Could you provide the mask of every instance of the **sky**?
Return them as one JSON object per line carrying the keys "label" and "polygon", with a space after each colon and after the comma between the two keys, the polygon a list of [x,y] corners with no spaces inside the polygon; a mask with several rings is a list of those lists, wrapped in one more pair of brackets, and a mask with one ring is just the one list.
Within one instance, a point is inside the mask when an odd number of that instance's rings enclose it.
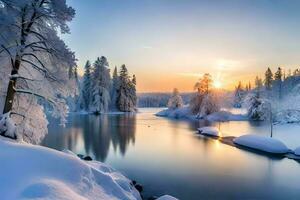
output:
{"label": "sky", "polygon": [[245,83],[254,81],[256,75],[262,76],[268,66],[275,71],[279,66],[286,70],[299,67],[300,55],[300,1],[294,0],[169,0],[66,0],[76,11],[76,16],[70,24],[71,34],[61,36],[76,54],[81,72],[87,59],[93,61],[102,55],[107,57],[111,68],[124,64],[128,67],[130,74],[136,74],[138,92],[171,92],[175,86],[182,92],[192,91],[195,83],[204,73],[210,73],[215,82],[219,82],[224,89],[233,89],[239,80]]}

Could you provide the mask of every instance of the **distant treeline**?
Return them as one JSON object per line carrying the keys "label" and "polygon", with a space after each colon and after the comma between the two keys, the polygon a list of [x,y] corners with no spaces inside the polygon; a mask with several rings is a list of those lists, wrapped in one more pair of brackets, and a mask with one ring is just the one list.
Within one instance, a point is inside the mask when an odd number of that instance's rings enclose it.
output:
{"label": "distant treeline", "polygon": [[[145,107],[167,107],[168,101],[170,98],[172,94],[173,93],[139,93],[138,96],[138,107],[142,108]],[[183,100],[184,104],[188,104],[193,93],[182,93],[180,94]]]}

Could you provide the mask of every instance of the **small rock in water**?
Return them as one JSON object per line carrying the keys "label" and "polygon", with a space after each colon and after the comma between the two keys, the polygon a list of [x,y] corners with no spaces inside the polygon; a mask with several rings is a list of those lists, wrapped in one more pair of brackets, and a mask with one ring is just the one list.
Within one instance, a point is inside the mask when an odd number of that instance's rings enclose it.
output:
{"label": "small rock in water", "polygon": [[134,186],[138,183],[134,180],[133,179],[132,183]]}
{"label": "small rock in water", "polygon": [[137,190],[141,193],[143,190],[143,186],[139,184],[135,184],[137,185],[134,185]]}
{"label": "small rock in water", "polygon": [[85,156],[83,159],[83,160],[88,161],[92,161],[93,159],[89,156]]}
{"label": "small rock in water", "polygon": [[85,158],[83,157],[85,156],[81,154],[77,154],[77,156],[81,159]]}

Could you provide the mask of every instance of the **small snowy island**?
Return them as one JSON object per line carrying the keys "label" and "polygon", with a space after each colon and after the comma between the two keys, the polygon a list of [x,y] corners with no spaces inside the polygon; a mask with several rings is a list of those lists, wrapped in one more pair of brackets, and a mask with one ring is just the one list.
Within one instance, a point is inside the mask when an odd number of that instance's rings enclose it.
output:
{"label": "small snowy island", "polygon": [[233,140],[235,144],[246,147],[265,152],[275,154],[285,154],[291,151],[292,150],[289,150],[285,144],[278,140],[270,137],[262,136],[258,135],[254,135],[248,134],[249,135],[244,135],[236,138]]}

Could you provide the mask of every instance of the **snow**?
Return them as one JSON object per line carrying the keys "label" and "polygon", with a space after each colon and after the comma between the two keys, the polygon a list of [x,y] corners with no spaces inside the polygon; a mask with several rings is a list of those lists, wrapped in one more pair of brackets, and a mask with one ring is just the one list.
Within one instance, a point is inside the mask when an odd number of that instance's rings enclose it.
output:
{"label": "snow", "polygon": [[286,109],[288,110],[284,110],[277,113],[276,114],[274,117],[273,121],[276,123],[284,124],[287,123],[299,123],[300,121],[300,111],[298,110]]}
{"label": "snow", "polygon": [[[176,109],[165,109],[157,113],[156,112],[156,116],[163,117],[174,118],[179,119],[183,119],[198,120],[198,116],[191,113],[191,111],[189,107],[188,106],[184,106],[184,107]],[[246,120],[248,119],[246,115],[238,113],[232,113],[228,111],[218,111],[220,112],[215,112],[206,116],[207,117],[202,118],[202,119],[210,121],[241,121]]]}
{"label": "snow", "polygon": [[285,144],[278,140],[270,137],[255,135],[247,134],[249,135],[244,135],[236,138],[234,139],[234,143],[239,145],[251,148],[262,151],[275,154],[284,154],[289,152],[290,151]]}
{"label": "snow", "polygon": [[10,113],[5,113],[7,114],[0,115],[0,134],[5,136],[8,137],[13,138],[17,138],[16,132],[16,128],[15,124],[11,118],[10,117]]}
{"label": "snow", "polygon": [[178,200],[178,199],[173,197],[169,195],[165,195],[161,197],[156,200]]}
{"label": "snow", "polygon": [[220,132],[219,131],[216,127],[200,127],[202,128],[198,128],[199,133],[202,134],[212,136],[217,136],[217,137],[221,136]]}
{"label": "snow", "polygon": [[87,199],[91,200],[96,199],[105,199],[140,200],[141,198],[138,192],[131,183],[131,181],[110,167],[102,163],[95,161],[84,161],[80,159],[70,151],[61,152],[47,148],[28,144],[20,144],[7,139],[0,138],[0,146],[1,150],[0,155],[1,168],[0,172],[1,182],[6,183],[1,185],[0,191],[1,195],[1,199],[61,199],[68,200]]}

